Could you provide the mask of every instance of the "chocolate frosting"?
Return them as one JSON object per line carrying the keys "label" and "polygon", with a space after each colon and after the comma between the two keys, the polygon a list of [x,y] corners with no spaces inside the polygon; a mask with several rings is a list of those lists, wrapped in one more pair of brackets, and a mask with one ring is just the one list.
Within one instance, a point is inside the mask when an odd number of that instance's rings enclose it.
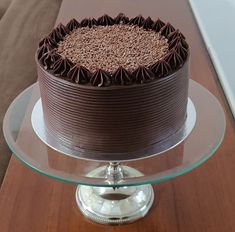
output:
{"label": "chocolate frosting", "polygon": [[176,37],[175,39],[169,42],[169,50],[170,50],[176,47],[178,43],[182,43],[181,44],[187,51],[188,54],[188,45],[185,40],[181,37]]}
{"label": "chocolate frosting", "polygon": [[49,45],[49,44],[45,44],[40,47],[39,48],[37,51],[38,59],[41,59],[42,56],[47,53],[53,49],[54,48]]}
{"label": "chocolate frosting", "polygon": [[132,25],[130,24],[141,26],[139,27],[143,26],[145,19],[140,15],[131,19],[130,20],[129,24]]}
{"label": "chocolate frosting", "polygon": [[45,123],[48,130],[60,144],[79,151],[80,152],[101,152],[104,156],[110,153],[133,152],[142,149],[165,139],[181,128],[185,120],[186,116],[188,93],[188,59],[180,69],[163,78],[157,79],[148,83],[123,86],[111,86],[107,88],[97,88],[86,85],[80,85],[58,78],[46,71],[38,63],[38,75]]}
{"label": "chocolate frosting", "polygon": [[167,36],[169,42],[170,42],[177,38],[181,38],[185,39],[184,35],[181,33],[180,33],[178,29],[174,31],[169,34],[168,37]]}
{"label": "chocolate frosting", "polygon": [[175,28],[169,23],[168,23],[163,27],[162,27],[160,31],[161,35],[166,36],[164,37],[168,37],[169,34],[175,31]]}
{"label": "chocolate frosting", "polygon": [[92,28],[90,27],[97,25],[98,25],[98,21],[94,18],[90,19],[88,23],[88,27]]}
{"label": "chocolate frosting", "polygon": [[44,45],[48,45],[53,48],[57,48],[58,46],[57,42],[48,36],[46,37],[39,42],[39,50],[40,48],[40,47]]}
{"label": "chocolate frosting", "polygon": [[58,29],[59,28],[55,28],[55,30],[54,28],[50,34],[49,33],[49,38],[53,40],[57,43],[58,43],[63,40],[63,37],[60,33]]}
{"label": "chocolate frosting", "polygon": [[80,24],[81,24],[82,27],[90,27],[90,28],[95,25],[98,25],[98,21],[96,19],[92,18],[93,19],[89,18],[90,19],[86,18],[82,20]]}
{"label": "chocolate frosting", "polygon": [[106,14],[98,18],[98,20],[97,20],[99,25],[104,25],[102,26],[110,25],[114,25],[115,22],[113,18]]}
{"label": "chocolate frosting", "polygon": [[94,86],[103,87],[107,87],[111,85],[111,75],[107,72],[101,69],[98,69],[97,71],[92,74],[91,79],[91,81],[90,79],[92,85]]}
{"label": "chocolate frosting", "polygon": [[176,47],[176,46],[180,41],[181,40],[180,37],[176,37],[176,38],[168,42],[169,46],[169,50],[171,50]]}
{"label": "chocolate frosting", "polygon": [[154,79],[154,73],[149,69],[143,66],[138,67],[135,71],[134,69],[134,72],[132,73],[134,80],[135,78],[136,83],[141,84],[146,83]]}
{"label": "chocolate frosting", "polygon": [[87,18],[86,18],[84,19],[80,22],[81,27],[82,26],[83,27],[87,27],[89,23],[89,19]]}
{"label": "chocolate frosting", "polygon": [[61,23],[57,26],[58,33],[59,32],[62,37],[62,38],[71,32]]}
{"label": "chocolate frosting", "polygon": [[180,40],[176,46],[175,45],[175,50],[180,56],[184,61],[187,57],[188,53],[187,47],[186,49],[182,44]]}
{"label": "chocolate frosting", "polygon": [[167,55],[166,56],[164,59],[166,62],[170,64],[170,66],[174,68],[175,69],[182,66],[183,62],[184,62],[182,57],[177,53],[175,49],[171,49],[173,50]]}
{"label": "chocolate frosting", "polygon": [[40,64],[41,63],[45,70],[49,70],[53,68],[53,67],[56,62],[57,61],[62,57],[56,53],[55,50],[50,50],[52,51],[49,51],[42,56],[39,60]]}
{"label": "chocolate frosting", "polygon": [[114,83],[120,85],[130,85],[132,82],[131,73],[127,70],[122,67],[119,67],[113,75]]}
{"label": "chocolate frosting", "polygon": [[52,68],[54,74],[62,77],[67,77],[68,73],[73,65],[73,64],[68,58],[60,56],[60,57],[54,64]]}
{"label": "chocolate frosting", "polygon": [[144,20],[143,27],[143,28],[148,29],[152,29],[152,27],[154,23],[152,19],[150,18],[152,17],[148,17],[148,18]]}
{"label": "chocolate frosting", "polygon": [[[181,128],[185,121],[188,97],[188,73],[189,47],[181,33],[172,29],[169,25],[165,25],[162,21],[158,20],[152,24],[152,30],[163,33],[168,36],[169,52],[165,57],[148,67],[140,66],[132,72],[120,67],[112,74],[100,69],[93,73],[84,67],[74,64],[68,59],[59,55],[56,48],[58,42],[62,40],[66,33],[63,26],[59,25],[50,35],[40,42],[36,57],[38,75],[44,118],[48,131],[60,144],[80,152],[96,151],[108,156],[111,153],[134,152],[164,140]],[[144,20],[141,15],[130,20],[133,24],[148,28],[152,22],[148,19]],[[76,22],[71,20],[66,26],[67,31],[79,26]],[[110,18],[102,16],[99,23],[110,25]],[[115,23],[127,22],[123,15],[119,15],[119,18],[115,17]],[[88,26],[94,25],[87,19],[82,24]]]}
{"label": "chocolate frosting", "polygon": [[[61,77],[77,84],[87,84],[96,87],[107,87],[111,85],[120,85],[141,84],[164,77],[177,70],[186,62],[189,51],[189,47],[184,36],[169,23],[166,24],[158,18],[155,22],[149,17],[145,19],[140,15],[129,20],[124,14],[120,13],[115,19],[107,15],[103,15],[97,20],[93,18],[87,19],[88,18],[83,19],[80,23],[75,19],[70,20],[66,27],[62,24],[59,24],[47,37],[40,41],[37,56],[39,61],[45,69],[53,73],[59,77]],[[104,70],[98,70],[93,74],[84,67],[80,67],[79,64],[75,64],[69,60],[61,57],[55,48],[57,48],[60,41],[71,31],[81,26],[84,27],[91,27],[94,25],[112,25],[115,23],[128,23],[132,25],[137,25],[146,29],[151,29],[159,32],[168,39],[169,48],[169,52],[165,58],[148,67],[139,67],[133,71],[128,71],[121,67],[112,73],[109,73]]]}
{"label": "chocolate frosting", "polygon": [[79,84],[85,84],[89,83],[91,75],[90,71],[84,67],[83,66],[75,65],[73,68],[72,67],[68,73],[68,79],[73,82]]}
{"label": "chocolate frosting", "polygon": [[154,22],[152,26],[152,29],[156,31],[157,32],[158,32],[162,29],[161,28],[165,26],[165,23],[158,18],[157,21]]}
{"label": "chocolate frosting", "polygon": [[66,28],[70,31],[74,31],[72,30],[76,29],[80,27],[80,23],[75,19],[74,18],[72,19],[67,23]]}
{"label": "chocolate frosting", "polygon": [[121,24],[121,23],[125,24],[129,23],[129,18],[122,13],[119,13],[114,20],[115,22],[115,24]]}
{"label": "chocolate frosting", "polygon": [[154,74],[156,78],[161,78],[168,75],[172,70],[170,64],[164,60],[160,60],[162,61],[159,61],[151,66],[151,70]]}

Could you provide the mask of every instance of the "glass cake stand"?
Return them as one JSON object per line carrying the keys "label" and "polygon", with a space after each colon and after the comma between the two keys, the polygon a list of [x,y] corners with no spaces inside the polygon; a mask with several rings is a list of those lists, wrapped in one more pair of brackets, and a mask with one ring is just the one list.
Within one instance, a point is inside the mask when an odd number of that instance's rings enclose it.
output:
{"label": "glass cake stand", "polygon": [[6,141],[12,151],[18,159],[33,169],[49,177],[78,185],[76,192],[76,201],[82,213],[87,217],[96,222],[106,224],[119,224],[132,222],[146,215],[152,205],[154,198],[154,193],[151,184],[161,182],[181,175],[195,168],[204,162],[215,152],[222,142],[225,130],[225,119],[223,111],[218,101],[210,92],[200,85],[190,79],[189,90],[189,97],[187,113],[187,119],[184,126],[172,136],[161,142],[137,152],[121,154],[110,154],[74,151],[59,144],[56,141],[47,131],[44,124],[42,108],[41,107],[39,87],[37,82],[21,93],[12,103],[6,113],[3,124],[3,130]]}

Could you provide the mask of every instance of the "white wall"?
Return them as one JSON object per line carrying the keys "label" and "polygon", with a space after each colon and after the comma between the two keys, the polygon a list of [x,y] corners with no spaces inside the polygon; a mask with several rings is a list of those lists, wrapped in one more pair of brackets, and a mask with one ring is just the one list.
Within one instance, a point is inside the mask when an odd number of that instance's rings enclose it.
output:
{"label": "white wall", "polygon": [[200,29],[213,62],[221,83],[223,87],[227,98],[234,116],[235,118],[235,0],[189,0]]}

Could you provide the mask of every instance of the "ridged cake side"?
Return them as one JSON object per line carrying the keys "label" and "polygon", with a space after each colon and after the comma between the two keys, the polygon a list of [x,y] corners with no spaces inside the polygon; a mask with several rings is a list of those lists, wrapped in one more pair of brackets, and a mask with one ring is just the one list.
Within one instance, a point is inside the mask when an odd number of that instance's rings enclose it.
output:
{"label": "ridged cake side", "polygon": [[115,153],[136,151],[158,142],[166,138],[181,128],[186,118],[186,113],[188,93],[188,59],[182,67],[171,75],[146,83],[140,85],[136,84],[128,86],[112,86],[100,88],[84,85],[78,85],[56,77],[43,69],[41,65],[37,62],[39,82],[45,120],[49,132],[53,134],[58,141],[66,146],[78,150],[88,150],[106,153]]}

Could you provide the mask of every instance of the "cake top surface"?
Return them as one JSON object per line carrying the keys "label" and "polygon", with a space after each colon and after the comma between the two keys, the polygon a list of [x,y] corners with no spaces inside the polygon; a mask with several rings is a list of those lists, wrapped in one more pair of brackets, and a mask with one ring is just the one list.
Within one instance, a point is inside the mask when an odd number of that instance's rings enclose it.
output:
{"label": "cake top surface", "polygon": [[122,85],[143,84],[158,79],[163,78],[173,73],[182,67],[188,58],[189,51],[189,47],[182,33],[174,28],[171,24],[165,23],[159,19],[153,21],[150,17],[146,18],[139,16],[130,19],[121,13],[117,17],[113,18],[107,15],[103,15],[97,19],[91,18],[86,18],[79,22],[75,19],[70,20],[66,26],[59,24],[50,34],[40,41],[37,53],[37,59],[44,70],[60,78],[79,85],[89,85],[97,87],[108,87],[112,85]]}
{"label": "cake top surface", "polygon": [[168,40],[159,33],[152,30],[146,30],[142,27],[134,25],[117,24],[110,26],[94,26],[91,28],[87,27],[77,28],[70,34],[66,35],[63,41],[59,42],[57,50],[59,54],[68,58],[74,63],[81,65],[94,72],[98,69],[103,69],[111,73],[118,69],[121,66],[129,71],[133,71],[140,66],[145,66],[152,65],[163,58],[168,53]]}

